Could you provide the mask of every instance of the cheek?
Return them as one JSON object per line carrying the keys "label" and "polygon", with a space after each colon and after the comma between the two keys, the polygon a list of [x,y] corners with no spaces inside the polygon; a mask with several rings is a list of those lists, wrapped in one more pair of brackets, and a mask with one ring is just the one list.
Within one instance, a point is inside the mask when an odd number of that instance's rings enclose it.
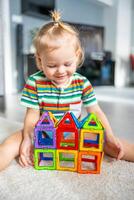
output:
{"label": "cheek", "polygon": [[72,67],[74,68],[72,68],[69,70],[68,71],[68,75],[72,76],[76,71],[76,68]]}
{"label": "cheek", "polygon": [[76,65],[75,67],[74,65],[71,70],[72,73],[74,73],[77,69]]}
{"label": "cheek", "polygon": [[43,71],[46,76],[49,75],[49,71],[47,69],[43,69]]}
{"label": "cheek", "polygon": [[49,69],[45,69],[43,70],[45,75],[48,76],[46,75],[51,76],[56,72],[52,69],[51,70]]}

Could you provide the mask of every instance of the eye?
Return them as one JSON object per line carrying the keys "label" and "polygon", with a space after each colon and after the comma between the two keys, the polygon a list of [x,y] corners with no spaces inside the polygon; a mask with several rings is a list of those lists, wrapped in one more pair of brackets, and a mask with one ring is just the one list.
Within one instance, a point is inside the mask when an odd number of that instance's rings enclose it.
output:
{"label": "eye", "polygon": [[66,63],[63,65],[67,67],[72,65],[72,63]]}
{"label": "eye", "polygon": [[57,66],[55,65],[47,65],[48,68],[55,68]]}

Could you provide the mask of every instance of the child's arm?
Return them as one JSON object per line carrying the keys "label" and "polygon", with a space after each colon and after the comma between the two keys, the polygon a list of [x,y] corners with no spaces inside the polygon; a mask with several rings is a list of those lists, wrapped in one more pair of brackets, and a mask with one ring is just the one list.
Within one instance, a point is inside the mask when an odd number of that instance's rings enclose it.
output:
{"label": "child's arm", "polygon": [[98,117],[103,125],[105,129],[106,137],[106,143],[107,143],[111,146],[117,150],[118,150],[118,154],[117,159],[121,159],[123,157],[124,153],[122,146],[118,139],[118,138],[115,137],[113,133],[112,129],[106,116],[99,106],[98,104],[96,105],[94,105],[86,108],[86,109],[88,113],[95,113]]}
{"label": "child's arm", "polygon": [[32,143],[33,137],[33,131],[36,124],[40,117],[40,111],[35,109],[29,108],[27,108],[27,110],[24,122],[23,137],[22,143],[20,147],[20,156],[19,161],[22,167],[23,166],[27,166],[32,165],[32,157],[31,159],[32,152],[31,152],[33,147]]}

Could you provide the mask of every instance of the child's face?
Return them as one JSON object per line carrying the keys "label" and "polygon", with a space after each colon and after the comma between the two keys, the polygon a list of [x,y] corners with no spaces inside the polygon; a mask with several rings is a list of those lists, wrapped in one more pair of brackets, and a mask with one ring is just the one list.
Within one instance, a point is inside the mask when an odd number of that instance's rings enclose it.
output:
{"label": "child's face", "polygon": [[78,57],[73,46],[66,43],[65,44],[58,48],[54,50],[49,52],[50,51],[42,52],[40,55],[41,70],[43,71],[47,78],[51,80],[57,84],[58,86],[62,86],[62,85],[67,83],[76,70],[77,66],[77,61]]}

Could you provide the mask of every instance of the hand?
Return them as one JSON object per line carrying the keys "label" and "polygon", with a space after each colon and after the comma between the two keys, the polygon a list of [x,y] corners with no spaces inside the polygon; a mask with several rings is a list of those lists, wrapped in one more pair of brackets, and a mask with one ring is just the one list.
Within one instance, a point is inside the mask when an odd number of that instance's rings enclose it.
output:
{"label": "hand", "polygon": [[23,139],[20,149],[20,153],[19,162],[22,167],[34,166],[33,165],[33,147],[32,140],[30,136],[27,136],[27,137]]}
{"label": "hand", "polygon": [[106,141],[106,143],[110,150],[114,150],[113,151],[118,153],[116,153],[117,155],[117,160],[120,160],[124,155],[124,150],[122,144],[118,138],[117,138],[112,134],[107,134]]}

